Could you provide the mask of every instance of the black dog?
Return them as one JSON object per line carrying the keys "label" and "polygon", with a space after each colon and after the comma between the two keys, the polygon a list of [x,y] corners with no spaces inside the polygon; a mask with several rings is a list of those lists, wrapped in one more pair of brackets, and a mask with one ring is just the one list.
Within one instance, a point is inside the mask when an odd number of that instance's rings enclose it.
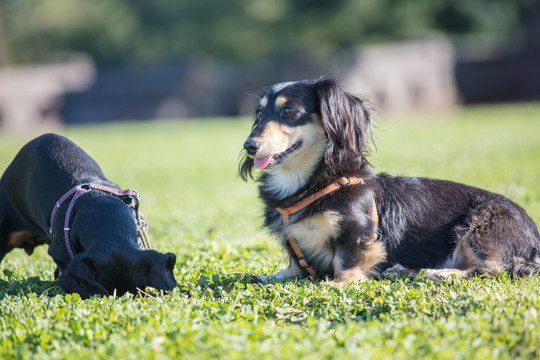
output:
{"label": "black dog", "polygon": [[455,275],[459,280],[478,274],[494,275],[502,271],[515,275],[530,275],[540,270],[537,254],[540,244],[538,228],[522,208],[503,196],[454,182],[421,178],[396,177],[373,173],[366,157],[370,152],[372,121],[370,112],[362,100],[346,92],[334,80],[322,79],[275,84],[260,97],[252,132],[244,144],[247,155],[240,165],[239,172],[243,179],[253,178],[254,167],[261,170],[259,194],[265,205],[265,226],[280,238],[290,255],[290,267],[272,275],[275,280],[302,274],[333,277],[332,285],[380,276],[414,276],[423,268],[431,279],[440,280]]}
{"label": "black dog", "polygon": [[[144,250],[139,248],[137,219],[139,210],[131,203],[139,200],[124,196],[118,185],[106,179],[98,164],[86,153],[71,141],[59,135],[45,134],[31,141],[21,149],[0,180],[0,262],[12,248],[24,248],[29,256],[37,245],[49,244],[48,253],[53,258],[61,273],[59,284],[63,290],[69,293],[78,293],[84,298],[96,295],[123,294],[127,292],[135,293],[147,286],[166,291],[171,290],[177,286],[172,271],[176,261],[175,255],[171,253],[163,254],[153,250]],[[72,203],[68,201],[81,196]],[[96,187],[90,192],[90,186]]]}

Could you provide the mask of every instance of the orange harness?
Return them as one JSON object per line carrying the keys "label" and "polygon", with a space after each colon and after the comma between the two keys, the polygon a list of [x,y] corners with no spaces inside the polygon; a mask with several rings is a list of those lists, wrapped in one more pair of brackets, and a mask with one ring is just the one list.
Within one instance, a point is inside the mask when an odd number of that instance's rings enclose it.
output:
{"label": "orange harness", "polygon": [[[361,178],[355,177],[341,177],[340,179],[306,198],[295,205],[287,208],[275,208],[283,216],[283,225],[286,226],[289,224],[289,219],[290,215],[294,214],[303,209],[320,198],[343,187],[359,184],[365,185],[365,181]],[[286,230],[285,230],[290,244],[294,252],[297,256],[299,260],[299,264],[309,272],[311,276],[315,277],[316,273],[315,269],[307,263],[305,256],[294,237]],[[378,239],[378,233],[376,232],[379,220],[375,200],[373,199],[373,204],[371,217],[373,221],[375,230],[373,234],[374,241]]]}

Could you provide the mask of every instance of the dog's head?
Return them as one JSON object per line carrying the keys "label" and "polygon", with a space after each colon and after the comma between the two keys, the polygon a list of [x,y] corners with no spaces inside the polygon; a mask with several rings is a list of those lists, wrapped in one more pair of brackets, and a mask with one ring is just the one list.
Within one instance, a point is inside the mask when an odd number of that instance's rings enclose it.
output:
{"label": "dog's head", "polygon": [[335,80],[323,79],[321,80],[308,80],[275,84],[262,95],[256,107],[256,116],[252,131],[244,144],[246,156],[240,164],[239,173],[243,180],[253,177],[254,168],[270,171],[281,168],[299,169],[299,165],[324,161],[330,174],[337,174],[359,168],[363,163],[368,163],[366,157],[370,149],[372,122],[370,112],[361,99],[348,93]]}
{"label": "dog's head", "polygon": [[165,254],[152,250],[129,249],[125,251],[109,253],[105,257],[103,253],[84,252],[75,256],[60,276],[58,283],[63,290],[68,293],[79,293],[83,299],[95,295],[110,295],[115,293],[119,296],[127,292],[137,293],[137,288],[143,290],[147,286],[160,290],[167,291],[173,290],[177,285],[173,273],[173,269],[176,262],[176,256],[170,252]]}

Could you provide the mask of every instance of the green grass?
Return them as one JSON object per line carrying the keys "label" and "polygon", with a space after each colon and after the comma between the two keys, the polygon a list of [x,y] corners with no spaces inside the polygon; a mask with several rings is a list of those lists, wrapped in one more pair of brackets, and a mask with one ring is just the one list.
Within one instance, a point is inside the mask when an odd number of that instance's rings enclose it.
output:
{"label": "green grass", "polygon": [[[150,224],[150,236],[155,249],[177,253],[178,261],[174,272],[180,287],[169,296],[150,291],[151,297],[130,296],[82,300],[76,295],[65,295],[53,280],[54,265],[43,246],[30,258],[19,249],[9,254],[0,265],[0,359],[58,359],[162,359],[173,358],[200,359],[330,359],[334,358],[413,359],[507,359],[540,357],[540,276],[514,280],[504,276],[438,285],[425,280],[368,281],[335,290],[321,282],[298,279],[267,285],[252,283],[253,275],[277,272],[287,264],[277,242],[261,229],[260,208],[254,183],[244,184],[236,175],[240,147],[251,126],[247,120],[221,119],[200,121],[158,122],[69,128],[62,131],[98,160],[107,176],[125,188],[133,187],[143,194],[141,205]],[[421,115],[404,118],[387,117],[379,121],[376,132],[378,149],[372,160],[378,172],[451,179],[505,194],[523,206],[538,224],[540,219],[540,104],[468,108],[448,114]],[[33,136],[0,134],[0,168],[4,170],[20,147]],[[190,290],[189,298],[181,290]]]}

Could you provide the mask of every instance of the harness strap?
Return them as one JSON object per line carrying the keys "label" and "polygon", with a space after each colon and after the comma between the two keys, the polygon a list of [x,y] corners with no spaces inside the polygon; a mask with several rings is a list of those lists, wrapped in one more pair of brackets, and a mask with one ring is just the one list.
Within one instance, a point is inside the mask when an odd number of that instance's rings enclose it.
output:
{"label": "harness strap", "polygon": [[139,204],[140,196],[138,192],[132,189],[123,190],[97,184],[89,183],[77,185],[64,194],[56,203],[51,213],[49,232],[51,237],[54,238],[53,230],[53,226],[56,214],[61,205],[67,200],[72,197],[67,210],[63,228],[66,247],[71,258],[75,256],[69,236],[71,214],[76,201],[84,194],[92,190],[99,190],[115,196],[119,198],[135,210],[135,218],[138,230],[138,247],[142,249],[152,249],[147,236],[148,226],[143,215],[139,210]]}
{"label": "harness strap", "polygon": [[[289,223],[290,214],[292,215],[303,209],[320,198],[343,187],[359,184],[365,185],[365,181],[361,178],[357,177],[341,177],[340,179],[306,198],[295,205],[287,208],[279,207],[275,209],[282,215],[283,221],[283,225],[286,227]],[[296,239],[285,229],[288,240],[294,252],[299,260],[299,264],[309,272],[311,276],[315,277],[316,273],[315,269],[307,263],[305,256]],[[374,199],[372,199],[372,210],[371,217],[374,224],[375,231],[373,233],[374,240],[378,240],[378,235],[377,230],[379,222],[377,207]]]}

